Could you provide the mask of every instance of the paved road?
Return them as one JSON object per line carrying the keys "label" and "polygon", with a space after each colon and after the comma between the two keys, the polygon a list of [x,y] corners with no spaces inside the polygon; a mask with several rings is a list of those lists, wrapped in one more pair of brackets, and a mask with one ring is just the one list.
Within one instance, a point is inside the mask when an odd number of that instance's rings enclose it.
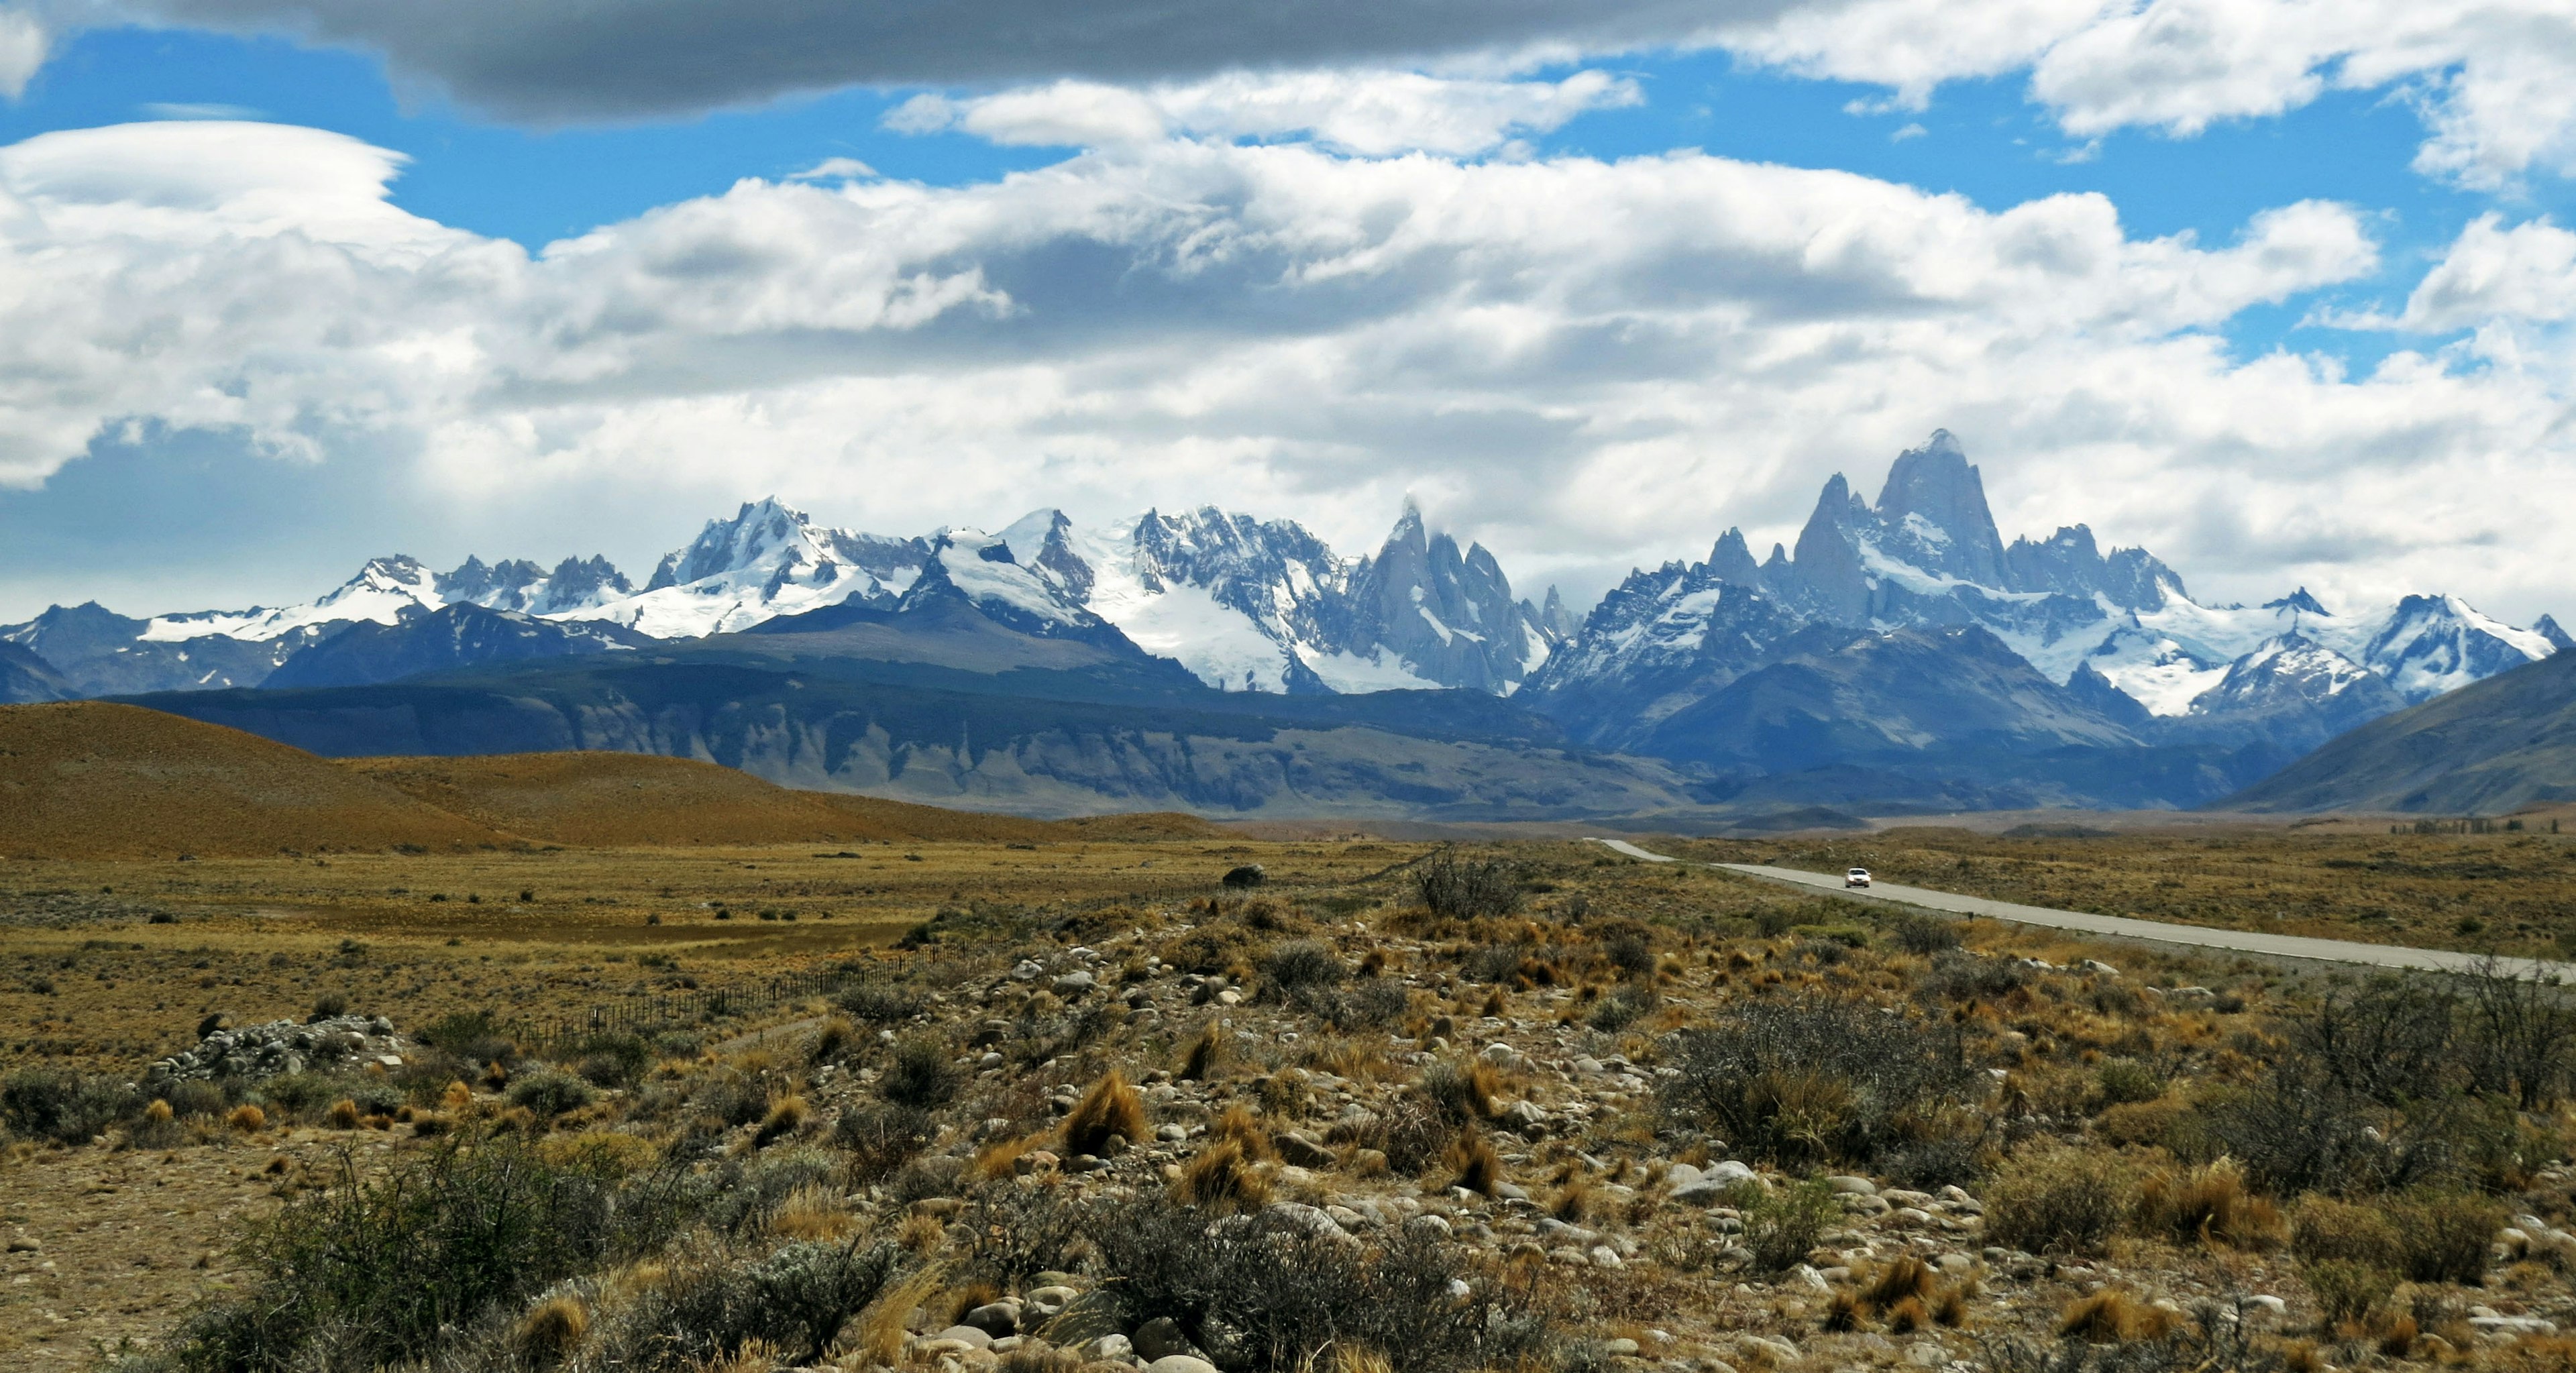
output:
{"label": "paved road", "polygon": [[[1858,902],[1919,907],[1935,911],[2192,947],[2373,967],[2457,971],[2479,962],[2476,954],[2183,925],[2031,906],[1882,882],[1865,891],[1844,889],[1841,877],[1759,864],[1707,864],[1708,866]],[[2576,964],[2507,958],[2500,965],[2518,975],[2576,981]],[[1623,854],[1649,862],[1681,862],[1622,840],[1595,840]]]}

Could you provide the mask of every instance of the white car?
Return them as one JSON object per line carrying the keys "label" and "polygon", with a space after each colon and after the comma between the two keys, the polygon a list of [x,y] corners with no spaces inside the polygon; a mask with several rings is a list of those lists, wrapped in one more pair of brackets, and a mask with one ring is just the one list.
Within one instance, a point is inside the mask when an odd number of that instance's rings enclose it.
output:
{"label": "white car", "polygon": [[1854,867],[1847,870],[1845,877],[1845,888],[1868,888],[1871,884],[1871,874],[1866,868]]}

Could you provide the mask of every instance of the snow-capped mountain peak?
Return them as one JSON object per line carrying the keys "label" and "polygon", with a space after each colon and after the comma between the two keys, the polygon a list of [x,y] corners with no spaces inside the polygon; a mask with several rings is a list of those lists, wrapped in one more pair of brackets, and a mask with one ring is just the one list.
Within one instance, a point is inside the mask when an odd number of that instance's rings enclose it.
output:
{"label": "snow-capped mountain peak", "polygon": [[605,619],[659,638],[691,637],[742,629],[774,617],[856,601],[889,606],[911,585],[929,551],[927,540],[890,538],[817,525],[804,513],[772,497],[743,504],[733,518],[710,520],[692,543],[665,556],[643,591],[556,613],[558,618]]}

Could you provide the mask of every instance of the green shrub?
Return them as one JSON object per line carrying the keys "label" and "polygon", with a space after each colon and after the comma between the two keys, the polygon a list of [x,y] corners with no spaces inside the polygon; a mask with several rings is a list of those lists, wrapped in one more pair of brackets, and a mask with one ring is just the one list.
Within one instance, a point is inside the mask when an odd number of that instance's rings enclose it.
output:
{"label": "green shrub", "polygon": [[1619,1033],[1651,1013],[1659,1003],[1659,996],[1651,986],[1642,983],[1620,986],[1601,998],[1595,1005],[1587,1021],[1593,1029],[1608,1033]]}
{"label": "green shrub", "polygon": [[2066,1148],[2023,1154],[2002,1167],[1985,1197],[1988,1242],[2033,1252],[2057,1251],[2075,1254],[2095,1253],[2131,1209],[2128,1181],[2109,1158],[2097,1152]]}
{"label": "green shrub", "polygon": [[1269,1211],[1226,1217],[1159,1197],[1094,1213],[1090,1229],[1106,1279],[1100,1287],[1132,1322],[1165,1316],[1227,1373],[1282,1373],[1324,1365],[1341,1348],[1391,1352],[1407,1370],[1435,1373],[1518,1366],[1538,1353],[1545,1336],[1544,1322],[1523,1288],[1475,1267],[1461,1249],[1427,1226],[1406,1226],[1379,1244],[1357,1245],[1289,1212]]}
{"label": "green shrub", "polygon": [[865,1245],[854,1239],[848,1243],[810,1242],[791,1244],[759,1258],[734,1263],[708,1262],[680,1272],[653,1289],[606,1338],[606,1366],[650,1369],[703,1368],[729,1358],[755,1339],[772,1344],[789,1367],[816,1364],[844,1324],[877,1296],[901,1268],[901,1251],[890,1244]]}
{"label": "green shrub", "polygon": [[2397,1280],[2396,1275],[2374,1264],[2338,1259],[2325,1259],[2303,1263],[2301,1271],[2329,1325],[2363,1321],[2392,1296]]}
{"label": "green shrub", "polygon": [[911,1038],[897,1044],[878,1084],[880,1094],[891,1103],[927,1110],[945,1105],[955,1097],[963,1080],[943,1044],[928,1038]]}
{"label": "green shrub", "polygon": [[141,1099],[117,1080],[57,1069],[23,1068],[0,1080],[0,1125],[19,1138],[83,1145],[141,1105]]}
{"label": "green shrub", "polygon": [[1755,1266],[1765,1272],[1783,1271],[1805,1261],[1828,1226],[1840,1219],[1841,1211],[1832,1189],[1820,1180],[1808,1180],[1766,1193],[1754,1184],[1741,1185],[1736,1198],[1744,1219],[1743,1243],[1753,1251]]}
{"label": "green shrub", "polygon": [[502,1138],[470,1143],[452,1140],[370,1175],[346,1157],[334,1186],[298,1193],[267,1219],[253,1224],[241,1247],[247,1269],[258,1276],[249,1292],[197,1309],[170,1342],[178,1365],[191,1373],[272,1373],[311,1367],[372,1367],[421,1358],[452,1332],[512,1308],[553,1282],[662,1245],[690,1219],[699,1197],[659,1173],[619,1183],[601,1159],[550,1161],[525,1145]]}
{"label": "green shrub", "polygon": [[550,1119],[590,1105],[595,1098],[594,1089],[581,1077],[557,1071],[545,1071],[521,1077],[510,1085],[506,1096],[512,1105],[527,1109],[542,1119]]}
{"label": "green shrub", "polygon": [[1937,1121],[1967,1102],[1980,1082],[1953,1026],[1883,1010],[1862,1002],[1816,997],[1751,1000],[1730,1005],[1706,1028],[1684,1031],[1675,1038],[1673,1059],[1678,1072],[1662,1089],[1665,1110],[1686,1123],[1713,1131],[1749,1152],[1790,1166],[1840,1159],[1866,1164],[1911,1147],[1937,1132]]}
{"label": "green shrub", "polygon": [[2168,1086],[2167,1079],[2150,1065],[2131,1058],[2112,1058],[2103,1062],[2097,1071],[2097,1083],[2101,1101],[2107,1106],[2111,1106],[2151,1101],[2163,1095]]}

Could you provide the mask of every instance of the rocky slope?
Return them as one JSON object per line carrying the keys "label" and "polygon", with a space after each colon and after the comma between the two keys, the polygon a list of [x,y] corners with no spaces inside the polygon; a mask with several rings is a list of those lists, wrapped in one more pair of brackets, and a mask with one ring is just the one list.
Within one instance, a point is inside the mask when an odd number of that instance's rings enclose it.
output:
{"label": "rocky slope", "polygon": [[2277,774],[2222,803],[2228,807],[2259,811],[2375,811],[2494,815],[2531,805],[2576,800],[2576,653],[2561,652],[2372,722],[2335,739]]}

